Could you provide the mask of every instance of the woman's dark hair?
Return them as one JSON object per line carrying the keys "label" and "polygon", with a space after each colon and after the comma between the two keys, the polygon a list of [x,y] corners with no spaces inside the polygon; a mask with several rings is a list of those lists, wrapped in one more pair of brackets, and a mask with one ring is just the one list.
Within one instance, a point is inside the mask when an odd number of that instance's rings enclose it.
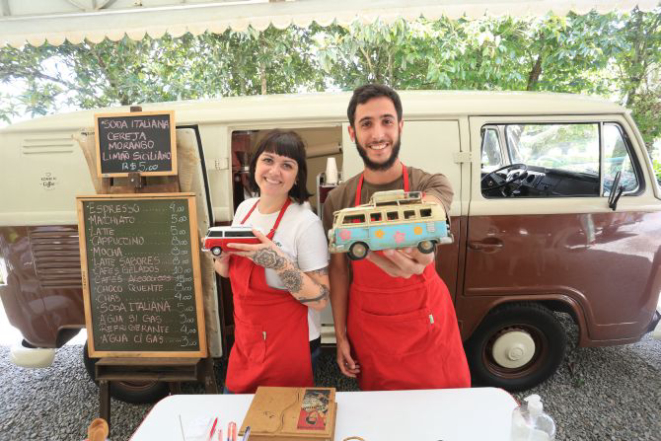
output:
{"label": "woman's dark hair", "polygon": [[305,145],[302,139],[297,133],[290,131],[273,130],[268,133],[259,143],[255,152],[251,160],[249,168],[250,176],[249,184],[252,191],[258,193],[260,191],[255,179],[255,174],[257,162],[262,153],[266,152],[273,153],[293,159],[297,162],[298,168],[298,173],[294,185],[287,194],[295,201],[300,204],[304,203],[312,194],[308,192],[306,187],[307,177],[307,171]]}
{"label": "woman's dark hair", "polygon": [[399,96],[396,91],[386,85],[376,84],[366,84],[355,89],[348,106],[347,113],[348,119],[351,127],[355,128],[355,115],[356,109],[359,104],[364,104],[368,101],[374,98],[384,97],[388,98],[392,101],[396,111],[398,121],[402,121],[403,111],[401,101]]}

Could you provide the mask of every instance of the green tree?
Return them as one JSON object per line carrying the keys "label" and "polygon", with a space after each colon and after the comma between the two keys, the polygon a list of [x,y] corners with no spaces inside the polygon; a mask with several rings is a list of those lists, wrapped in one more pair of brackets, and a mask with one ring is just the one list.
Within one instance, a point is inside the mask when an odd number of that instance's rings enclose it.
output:
{"label": "green tree", "polygon": [[641,12],[555,16],[551,14],[538,18],[486,17],[477,20],[453,19],[404,21],[398,20],[389,25],[381,23],[323,27],[312,25],[307,28],[291,26],[282,31],[271,27],[262,32],[250,28],[245,32],[227,31],[221,34],[186,35],[176,38],[111,41],[91,44],[13,48],[0,48],[0,82],[16,87],[17,93],[3,93],[0,97],[0,119],[7,121],[23,113],[37,115],[52,112],[62,107],[87,108],[124,104],[274,93],[291,93],[339,88],[348,90],[367,82],[382,82],[400,89],[517,90],[581,93],[618,97],[631,108],[647,143],[661,136],[661,9],[649,12]]}
{"label": "green tree", "polygon": [[609,36],[613,29],[613,17],[593,13],[583,16],[572,14],[566,17],[549,16],[537,19],[487,18],[476,20],[452,20],[445,18],[431,22],[423,19],[413,22],[398,21],[390,26],[378,23],[370,25],[354,24],[349,27],[330,27],[320,40],[319,55],[322,68],[344,89],[369,81],[385,82],[399,88],[417,88],[479,90],[540,90],[601,93],[606,92],[605,81],[598,75],[607,65],[613,46]]}
{"label": "green tree", "polygon": [[368,82],[384,83],[400,89],[421,88],[430,83],[426,81],[431,46],[434,36],[428,23],[421,20],[411,23],[398,19],[391,26],[379,22],[369,25],[354,23],[349,26],[331,26],[326,29],[317,29],[316,39],[319,62],[323,70],[332,80],[333,84],[347,90]]}
{"label": "green tree", "polygon": [[631,14],[627,14],[620,18],[623,30],[619,43],[619,49],[614,55],[612,69],[615,73],[614,78],[625,106],[631,109],[649,149],[654,139],[661,137],[661,121],[659,117],[661,110],[661,6],[654,11],[646,13],[636,9]]}
{"label": "green tree", "polygon": [[125,38],[118,42],[106,40],[98,44],[86,42],[79,45],[65,44],[57,47],[46,45],[39,47],[27,46],[21,49],[7,47],[0,49],[0,82],[23,90],[17,95],[4,94],[0,109],[0,118],[7,121],[18,114],[44,115],[61,107],[88,108],[155,102],[265,93],[292,93],[302,90],[323,90],[324,80],[310,49],[311,30],[292,27],[283,30],[269,28],[261,33],[250,29],[244,33],[229,31],[219,35],[207,33],[197,37],[187,34],[179,38],[163,37],[155,40],[149,37],[136,41]]}
{"label": "green tree", "polygon": [[49,46],[44,46],[37,48],[29,46],[22,49],[7,47],[0,49],[0,81],[6,89],[13,88],[23,91],[19,94],[3,93],[0,102],[0,119],[9,122],[11,118],[26,113],[34,116],[47,113],[51,109],[54,99],[64,91],[74,88],[76,84],[56,73],[47,72],[41,62],[57,55],[57,49]]}
{"label": "green tree", "polygon": [[[200,44],[206,53],[212,54],[210,58],[218,63],[215,74],[224,82],[221,88],[223,96],[283,93],[294,93],[301,90],[315,90],[319,91],[324,89],[324,79],[312,49],[313,30],[291,26],[281,31],[271,26],[261,33],[250,27],[245,33],[229,31],[219,35],[205,33],[200,38]],[[202,63],[208,63],[208,59]]]}
{"label": "green tree", "polygon": [[536,90],[579,93],[596,93],[603,94],[609,91],[608,84],[604,79],[602,73],[616,47],[614,36],[616,23],[613,19],[613,15],[600,15],[593,12],[582,16],[571,13],[565,17],[550,16],[531,22],[527,35],[527,41],[522,41],[526,48],[526,56],[529,70],[527,80],[526,90]]}
{"label": "green tree", "polygon": [[585,15],[569,14],[565,17],[550,15],[534,19],[486,17],[478,20],[452,20],[445,18],[436,21],[418,20],[414,22],[397,21],[392,25],[377,23],[369,25],[357,24],[344,27],[336,26],[318,31],[316,40],[320,65],[336,86],[349,90],[359,84],[372,81],[385,83],[401,89],[512,90],[543,91],[594,94],[619,98],[624,105],[631,108],[646,141],[650,145],[652,140],[661,136],[661,123],[658,117],[661,110],[661,75],[659,71],[661,52],[661,8],[647,13],[636,10],[628,14],[612,13],[602,15],[594,12]]}

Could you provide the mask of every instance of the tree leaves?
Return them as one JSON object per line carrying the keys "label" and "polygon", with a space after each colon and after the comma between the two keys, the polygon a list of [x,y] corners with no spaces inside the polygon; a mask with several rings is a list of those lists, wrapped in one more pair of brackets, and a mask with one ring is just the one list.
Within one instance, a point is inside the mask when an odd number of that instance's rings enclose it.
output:
{"label": "tree leaves", "polygon": [[661,95],[661,7],[651,12],[570,14],[560,17],[550,14],[540,18],[485,17],[478,20],[456,19],[397,21],[389,25],[378,22],[367,25],[357,22],[347,26],[333,25],[325,28],[315,24],[303,29],[292,25],[283,31],[270,27],[261,32],[251,27],[244,32],[226,31],[221,34],[190,35],[133,41],[127,38],[116,43],[107,40],[97,44],[50,46],[0,49],[0,81],[8,87],[0,97],[0,120],[9,121],[22,114],[36,115],[56,112],[63,108],[85,108],[268,93],[292,93],[333,89],[349,90],[367,82],[382,82],[399,89],[524,90],[596,94],[616,98],[632,109],[647,142],[661,135],[661,123],[658,118]]}

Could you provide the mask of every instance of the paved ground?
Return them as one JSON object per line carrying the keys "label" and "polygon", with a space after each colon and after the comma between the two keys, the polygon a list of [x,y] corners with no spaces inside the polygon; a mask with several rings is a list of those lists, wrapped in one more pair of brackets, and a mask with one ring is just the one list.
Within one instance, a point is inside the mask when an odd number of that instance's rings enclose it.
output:
{"label": "paved ground", "polygon": [[[519,399],[532,392],[541,394],[558,427],[557,440],[593,440],[642,441],[661,440],[661,343],[648,337],[635,344],[615,347],[571,349],[559,370],[549,381],[531,391],[516,395]],[[80,344],[68,345],[58,351],[52,368],[37,370],[24,369],[13,366],[8,359],[9,349],[5,338],[0,343],[0,441],[15,441],[28,439],[78,441],[84,439],[87,424],[98,415],[98,388],[88,378],[82,362],[82,348]],[[151,406],[145,405],[132,405],[112,400],[112,441],[127,440],[137,427]],[[333,354],[322,354],[317,379],[318,385],[335,385],[340,390],[356,390],[354,382],[340,376],[333,359]],[[184,393],[201,393],[202,389],[193,385],[184,388]],[[0,310],[0,336],[6,335],[7,329],[2,327],[3,314]],[[221,362],[218,366],[218,379],[223,378]]]}

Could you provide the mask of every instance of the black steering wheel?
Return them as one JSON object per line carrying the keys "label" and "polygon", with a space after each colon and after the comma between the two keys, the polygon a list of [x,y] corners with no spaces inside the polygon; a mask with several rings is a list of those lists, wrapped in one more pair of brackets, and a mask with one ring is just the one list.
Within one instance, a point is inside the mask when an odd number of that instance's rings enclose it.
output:
{"label": "black steering wheel", "polygon": [[[514,164],[506,165],[490,172],[481,179],[481,186],[483,191],[490,191],[500,189],[503,196],[509,196],[519,187],[520,187],[523,181],[528,175],[528,166],[523,163],[516,163]],[[498,174],[504,171],[506,171],[506,176],[503,177]]]}

